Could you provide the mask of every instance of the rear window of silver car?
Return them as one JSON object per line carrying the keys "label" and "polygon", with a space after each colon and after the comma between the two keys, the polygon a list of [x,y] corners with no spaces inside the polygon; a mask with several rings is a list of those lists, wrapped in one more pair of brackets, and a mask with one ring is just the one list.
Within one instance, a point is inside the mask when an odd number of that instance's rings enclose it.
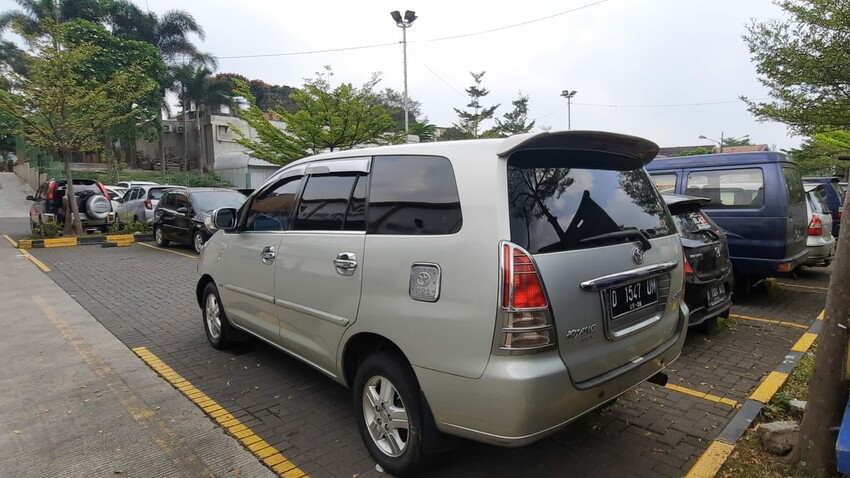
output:
{"label": "rear window of silver car", "polygon": [[508,159],[508,187],[512,241],[533,254],[592,248],[619,243],[635,241],[633,237],[610,234],[628,230],[637,230],[649,239],[674,234],[676,230],[655,186],[637,161],[616,158],[609,154],[585,151],[532,151],[522,155],[514,154]]}

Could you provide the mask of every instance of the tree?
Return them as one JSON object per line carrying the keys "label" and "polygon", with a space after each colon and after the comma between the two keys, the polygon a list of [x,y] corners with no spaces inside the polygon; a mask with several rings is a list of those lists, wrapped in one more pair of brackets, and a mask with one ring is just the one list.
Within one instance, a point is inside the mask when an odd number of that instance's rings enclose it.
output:
{"label": "tree", "polygon": [[[760,119],[783,122],[795,133],[814,134],[838,130],[850,130],[850,97],[846,85],[850,84],[850,71],[844,66],[850,63],[850,32],[847,20],[850,16],[850,3],[827,0],[779,0],[777,4],[788,14],[783,20],[753,21],[744,37],[756,66],[760,81],[768,88],[772,100],[768,102],[747,101],[750,111]],[[835,475],[834,435],[830,429],[840,423],[850,384],[845,378],[844,367],[847,349],[850,301],[850,220],[844,215],[826,302],[826,306],[812,378],[809,384],[809,399],[801,425],[798,441],[787,459],[791,462],[799,462],[812,473],[823,475]],[[850,207],[850,195],[846,195],[844,208]]]}
{"label": "tree", "polygon": [[[115,72],[106,81],[98,81],[88,76],[91,61],[102,49],[96,45],[65,43],[63,28],[47,19],[42,30],[49,32],[49,41],[32,35],[26,37],[36,54],[29,58],[28,77],[14,77],[12,92],[0,90],[0,110],[19,121],[19,130],[30,144],[53,152],[57,159],[64,161],[67,184],[66,197],[75,198],[70,166],[72,152],[100,151],[105,132],[114,125],[128,120],[134,113],[126,111],[126,104],[136,102],[157,87],[157,83],[145,74],[145,66],[137,63]],[[82,229],[76,200],[69,200],[65,230],[66,234],[82,234]]]}
{"label": "tree", "polygon": [[466,137],[471,138],[478,138],[480,133],[480,127],[482,122],[492,118],[499,104],[491,107],[483,107],[480,100],[489,94],[489,90],[481,86],[481,80],[486,72],[476,73],[470,72],[474,80],[474,84],[465,90],[471,101],[465,106],[472,111],[466,110],[454,109],[460,120],[452,126],[463,132]]}
{"label": "tree", "polygon": [[731,137],[727,137],[723,138],[723,147],[730,146],[741,146],[752,145],[752,144],[747,134],[739,138]]}
{"label": "tree", "polygon": [[244,133],[234,125],[230,125],[238,135],[237,142],[251,152],[251,156],[276,164],[285,164],[306,155],[306,151],[291,133],[275,126],[265,116],[264,111],[257,106],[257,100],[253,95],[247,82],[235,78],[236,87],[234,93],[245,98],[249,104],[249,108],[236,110],[239,117],[258,133],[255,140]]}
{"label": "tree", "polygon": [[696,147],[683,150],[678,154],[681,156],[689,156],[706,154],[710,154],[715,151],[711,148],[705,147]]}
{"label": "tree", "polygon": [[[390,88],[386,88],[377,95],[378,100],[386,107],[391,118],[395,124],[392,131],[400,135],[404,134],[404,93],[396,91]],[[408,122],[411,126],[421,114],[421,103],[408,97]],[[403,136],[400,139],[404,141]],[[411,134],[414,134],[411,130]]]}
{"label": "tree", "polygon": [[791,150],[786,152],[797,162],[799,168],[804,175],[839,175],[844,176],[848,166],[846,162],[836,159],[840,155],[850,155],[850,131],[837,130],[824,133],[818,133],[804,140],[800,148]]}
{"label": "tree", "polygon": [[[200,120],[201,113],[209,114],[214,110],[226,105],[230,105],[232,89],[230,81],[223,79],[215,79],[211,77],[211,71],[205,67],[194,67],[184,81],[184,93],[186,97],[183,102],[185,104],[194,104],[199,156],[197,167],[199,172],[203,172],[206,165],[206,144],[202,135]],[[184,125],[186,115],[184,110]]]}
{"label": "tree", "polygon": [[420,142],[430,142],[435,140],[436,130],[436,125],[429,123],[428,118],[426,117],[421,121],[415,121],[409,124],[409,133],[418,136]]}
{"label": "tree", "polygon": [[202,41],[205,36],[204,30],[190,13],[182,10],[169,10],[160,16],[153,12],[145,12],[129,0],[117,0],[112,3],[109,13],[109,21],[114,35],[120,38],[147,42],[156,46],[160,51],[166,63],[173,63],[179,57],[187,56],[203,64],[209,64],[211,60],[209,56],[201,53],[189,39],[189,34],[196,34]]}
{"label": "tree", "polygon": [[391,142],[386,136],[393,126],[393,122],[384,106],[377,98],[373,90],[380,80],[377,73],[359,89],[347,82],[332,88],[330,81],[332,74],[330,67],[325,67],[325,73],[318,73],[314,79],[307,79],[302,88],[292,93],[291,97],[297,107],[297,111],[290,112],[280,107],[271,108],[273,112],[282,118],[287,129],[280,133],[268,121],[256,105],[256,99],[243,87],[238,93],[253,101],[251,109],[239,110],[239,116],[257,130],[259,142],[251,141],[239,128],[234,128],[240,138],[240,143],[249,148],[258,158],[267,159],[283,164],[299,157],[292,154],[302,151],[314,154],[327,150],[350,149],[363,144]]}
{"label": "tree", "polygon": [[536,122],[534,119],[528,124],[528,105],[529,97],[519,92],[517,99],[512,102],[513,110],[503,115],[502,119],[495,119],[496,125],[493,129],[498,137],[506,137],[514,134],[529,133],[534,127]]}

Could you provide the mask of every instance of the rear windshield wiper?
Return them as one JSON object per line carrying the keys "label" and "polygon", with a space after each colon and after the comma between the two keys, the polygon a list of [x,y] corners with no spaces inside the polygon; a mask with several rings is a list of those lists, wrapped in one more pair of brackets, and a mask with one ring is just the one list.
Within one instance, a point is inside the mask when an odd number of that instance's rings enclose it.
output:
{"label": "rear windshield wiper", "polygon": [[639,230],[636,228],[626,228],[621,230],[589,237],[582,239],[578,242],[583,243],[608,239],[615,238],[630,238],[637,239],[642,245],[645,251],[651,249],[651,244],[648,238],[643,231]]}

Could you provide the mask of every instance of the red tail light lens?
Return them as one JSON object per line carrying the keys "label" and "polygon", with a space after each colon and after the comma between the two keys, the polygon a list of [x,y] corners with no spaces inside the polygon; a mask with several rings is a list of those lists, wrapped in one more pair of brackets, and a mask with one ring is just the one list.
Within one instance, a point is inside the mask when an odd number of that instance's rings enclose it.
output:
{"label": "red tail light lens", "polygon": [[689,262],[685,256],[683,263],[684,268],[684,272],[687,274],[694,274],[694,270]]}
{"label": "red tail light lens", "polygon": [[821,236],[823,233],[823,225],[821,219],[817,216],[813,216],[808,226],[807,233],[810,236]]}
{"label": "red tail light lens", "polygon": [[51,181],[49,185],[48,190],[47,199],[49,200],[53,200],[54,198],[54,194],[56,186],[56,182],[55,181]]}
{"label": "red tail light lens", "polygon": [[526,251],[509,243],[502,243],[501,248],[501,264],[502,284],[500,320],[497,326],[498,341],[494,349],[494,353],[505,354],[526,354],[544,351],[556,344],[556,336],[548,303],[541,279],[533,261]]}
{"label": "red tail light lens", "polygon": [[151,210],[152,208],[152,201],[148,199],[144,201],[144,205],[147,210]]}

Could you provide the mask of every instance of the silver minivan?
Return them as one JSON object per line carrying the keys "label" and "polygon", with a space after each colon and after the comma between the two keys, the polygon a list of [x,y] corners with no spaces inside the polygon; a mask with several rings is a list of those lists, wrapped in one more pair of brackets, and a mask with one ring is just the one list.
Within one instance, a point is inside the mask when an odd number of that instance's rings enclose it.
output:
{"label": "silver minivan", "polygon": [[644,139],[610,133],[573,131],[516,135],[509,138],[413,144],[326,153],[298,160],[280,169],[238,209],[218,209],[212,220],[217,229],[199,256],[197,294],[209,343],[221,349],[246,336],[256,337],[305,362],[352,390],[359,431],[370,454],[388,473],[405,474],[414,471],[445,434],[503,446],[521,446],[537,441],[645,381],[664,382],[663,368],[679,357],[685,337],[688,311],[683,302],[683,257],[679,236],[661,197],[643,167],[656,156],[658,145]]}

